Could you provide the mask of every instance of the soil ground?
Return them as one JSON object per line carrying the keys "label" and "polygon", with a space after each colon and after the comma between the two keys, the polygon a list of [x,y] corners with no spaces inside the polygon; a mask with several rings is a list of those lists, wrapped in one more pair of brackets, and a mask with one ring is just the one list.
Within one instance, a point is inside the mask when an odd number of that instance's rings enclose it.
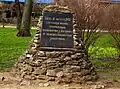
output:
{"label": "soil ground", "polygon": [[[8,69],[12,71],[3,70],[5,71],[0,71],[0,89],[120,89],[120,69],[110,70],[97,70],[98,72],[99,77],[100,77],[98,81],[94,82],[89,82],[85,84],[64,84],[58,85],[56,84],[44,86],[36,85],[31,84],[30,82],[24,81],[24,84],[23,82],[21,86],[21,81],[19,77],[15,76],[14,71],[12,69]],[[103,88],[96,88],[96,85],[101,85],[102,83]]]}

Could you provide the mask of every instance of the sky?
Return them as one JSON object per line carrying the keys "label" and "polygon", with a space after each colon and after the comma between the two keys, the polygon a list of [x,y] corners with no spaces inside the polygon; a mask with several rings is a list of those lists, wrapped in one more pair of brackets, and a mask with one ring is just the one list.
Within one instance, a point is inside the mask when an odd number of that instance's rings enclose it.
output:
{"label": "sky", "polygon": [[120,0],[111,0],[114,2],[120,2]]}
{"label": "sky", "polygon": [[[53,0],[35,0],[35,2],[40,3],[52,3]],[[0,0],[0,1],[5,2],[3,1],[8,2],[15,2],[15,0]],[[20,2],[24,2],[26,0],[19,0]]]}

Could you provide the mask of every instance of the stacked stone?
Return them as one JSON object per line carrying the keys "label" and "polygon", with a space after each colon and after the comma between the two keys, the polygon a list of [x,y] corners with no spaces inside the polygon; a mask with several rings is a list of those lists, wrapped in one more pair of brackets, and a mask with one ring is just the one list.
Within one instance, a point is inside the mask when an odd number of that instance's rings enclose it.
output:
{"label": "stacked stone", "polygon": [[73,25],[74,23],[73,27],[73,31],[74,35],[73,34],[74,42],[74,48],[78,50],[82,50],[84,46],[83,45],[83,41],[82,43],[81,38],[80,34],[81,36],[81,31],[78,29],[77,24],[76,16],[77,15],[73,14]]}
{"label": "stacked stone", "polygon": [[[92,81],[97,79],[97,76],[93,66],[91,62],[87,59],[87,55],[85,54],[84,49],[82,46],[83,45],[81,40],[80,38],[79,31],[77,27],[77,23],[76,23],[75,19],[73,20],[74,26],[73,24],[74,34],[74,49],[76,50],[70,51],[55,51],[41,50],[40,45],[40,34],[41,26],[40,26],[38,31],[37,29],[37,32],[35,36],[32,40],[30,44],[30,46],[28,50],[19,60],[17,64],[18,73],[19,73],[21,78],[25,79],[36,80],[41,80],[41,82],[50,82],[50,81],[58,83],[82,83],[86,81]],[[69,13],[72,11],[67,8],[68,7],[63,7],[56,5],[50,5],[43,10],[46,11],[53,11],[55,10],[57,12],[61,11],[61,12],[65,11],[65,13]],[[75,16],[74,14],[73,16]]]}
{"label": "stacked stone", "polygon": [[[29,74],[30,75],[33,70],[32,66],[29,65],[30,63],[34,61],[35,55],[37,52],[40,46],[40,36],[41,32],[40,27],[41,29],[40,23],[37,23],[40,25],[38,27],[35,35],[31,41],[29,46],[28,50],[26,50],[24,54],[19,58],[17,64],[15,65],[17,69],[17,71],[21,78],[24,78],[26,74],[27,76]],[[29,79],[32,78],[30,79],[34,79],[34,77],[30,76],[29,75]],[[40,17],[39,22],[43,20],[41,19]]]}
{"label": "stacked stone", "polygon": [[22,78],[29,79],[38,79],[43,80],[48,82],[49,81],[54,81],[58,83],[72,83],[70,82],[79,83],[84,82],[90,80],[95,80],[97,77],[93,67],[92,66],[91,62],[88,59],[87,61],[87,56],[83,53],[79,53],[71,51],[60,51],[62,52],[56,51],[51,51],[53,52],[45,51],[37,51],[35,55],[29,55],[29,57],[27,53],[26,57],[22,58],[23,61],[19,62],[18,69],[19,67],[21,71],[20,73]]}
{"label": "stacked stone", "polygon": [[47,11],[51,12],[55,11],[53,12],[60,12],[67,13],[71,13],[73,11],[71,10],[67,7],[65,7],[57,5],[50,5],[46,7],[43,9],[43,12]]}

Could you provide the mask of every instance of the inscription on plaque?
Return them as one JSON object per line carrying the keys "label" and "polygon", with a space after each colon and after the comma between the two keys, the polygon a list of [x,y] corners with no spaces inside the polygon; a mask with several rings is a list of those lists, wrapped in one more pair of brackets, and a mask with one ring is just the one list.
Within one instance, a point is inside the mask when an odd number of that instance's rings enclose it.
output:
{"label": "inscription on plaque", "polygon": [[66,13],[50,12],[44,12],[43,15],[42,29],[41,36],[41,47],[47,47],[62,48],[73,48],[73,17],[71,13]]}

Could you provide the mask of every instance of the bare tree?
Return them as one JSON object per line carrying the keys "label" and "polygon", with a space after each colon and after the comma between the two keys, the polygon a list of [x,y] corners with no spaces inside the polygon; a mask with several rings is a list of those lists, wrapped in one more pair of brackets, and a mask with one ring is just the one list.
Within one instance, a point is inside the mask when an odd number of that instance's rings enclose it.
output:
{"label": "bare tree", "polygon": [[24,10],[22,18],[21,27],[21,28],[17,34],[17,36],[23,36],[21,37],[27,36],[31,36],[30,31],[31,15],[32,13],[33,0],[25,0]]}
{"label": "bare tree", "polygon": [[5,5],[6,4],[0,3],[1,7],[0,5],[0,13],[1,11],[0,16],[0,21],[2,22],[2,26],[4,29],[5,26],[6,18]]}
{"label": "bare tree", "polygon": [[109,31],[109,32],[114,39],[115,42],[113,44],[116,48],[118,52],[118,56],[120,57],[120,9],[119,11],[120,5],[116,3],[117,4],[113,4],[109,6],[105,12],[107,14],[104,14],[103,22],[104,22],[106,23],[102,24],[103,27],[101,28],[103,28],[108,31]]}
{"label": "bare tree", "polygon": [[20,4],[19,0],[15,0],[16,5],[15,3],[15,5],[17,14],[17,27],[16,25],[17,30],[21,30],[20,29],[22,18],[22,14],[20,6]]}
{"label": "bare tree", "polygon": [[80,32],[79,33],[80,36],[84,44],[84,47],[86,51],[86,54],[88,54],[88,48],[89,48],[91,44],[95,43],[96,40],[100,35],[101,28],[100,30],[99,26],[102,12],[101,14],[101,10],[98,6],[98,0],[56,0],[57,4],[67,6],[73,10],[76,15],[77,25]]}

